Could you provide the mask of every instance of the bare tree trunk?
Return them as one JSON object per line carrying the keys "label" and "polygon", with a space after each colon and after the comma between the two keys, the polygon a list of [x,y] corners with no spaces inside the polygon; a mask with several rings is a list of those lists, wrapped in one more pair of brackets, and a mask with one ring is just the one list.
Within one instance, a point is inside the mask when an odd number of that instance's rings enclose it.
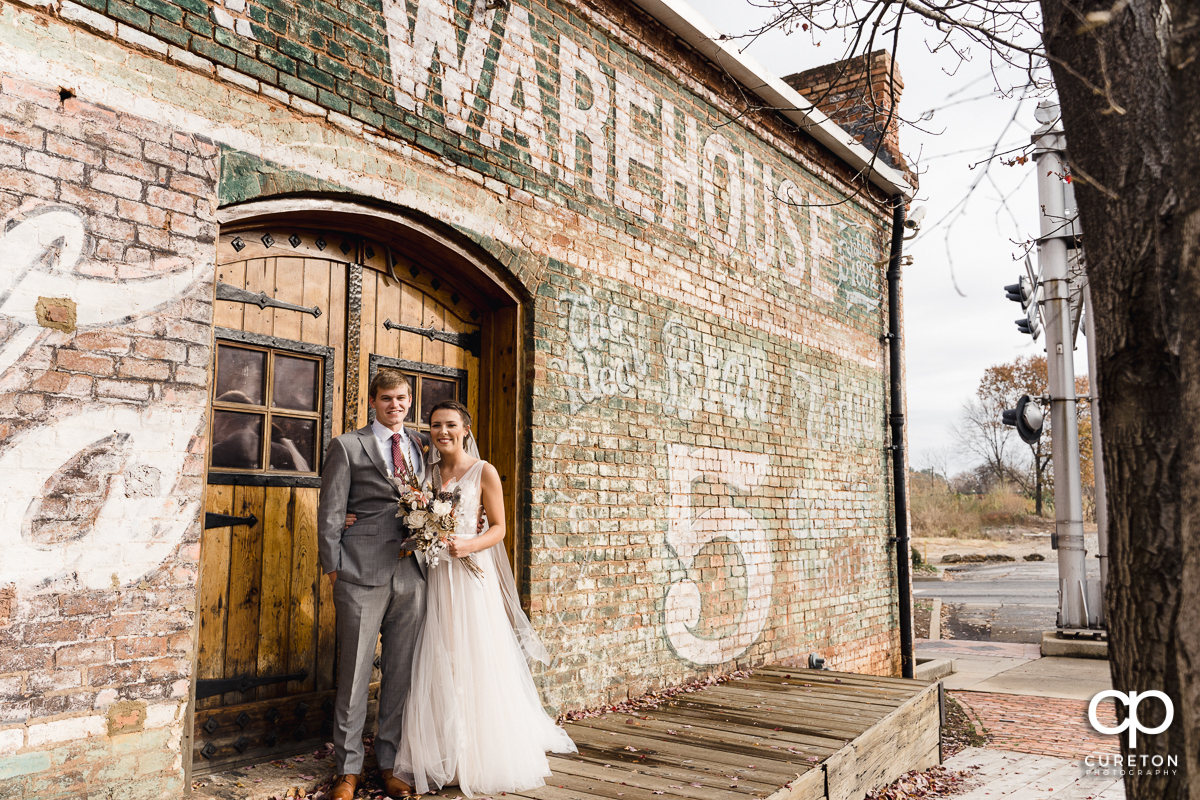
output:
{"label": "bare tree trunk", "polygon": [[[1125,8],[1108,0],[1042,0],[1046,43],[1059,92],[1087,250],[1087,267],[1095,304],[1099,373],[1106,408],[1102,419],[1108,492],[1110,572],[1106,602],[1114,687],[1121,691],[1163,690],[1174,701],[1176,721],[1160,735],[1139,734],[1134,752],[1121,737],[1126,754],[1176,756],[1181,763],[1177,775],[1127,775],[1126,786],[1130,800],[1200,799],[1200,380],[1200,283],[1197,279],[1200,227],[1200,14],[1195,3],[1132,0]],[[1164,710],[1157,701],[1145,701],[1138,710],[1143,727],[1161,724]],[[1087,13],[1112,11],[1111,22],[1086,31]]]}

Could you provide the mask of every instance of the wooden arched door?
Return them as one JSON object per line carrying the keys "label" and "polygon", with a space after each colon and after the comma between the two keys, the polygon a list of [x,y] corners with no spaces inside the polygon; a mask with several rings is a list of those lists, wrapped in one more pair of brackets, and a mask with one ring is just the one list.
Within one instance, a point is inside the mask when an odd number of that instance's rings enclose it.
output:
{"label": "wooden arched door", "polygon": [[[427,427],[429,406],[446,396],[460,399],[478,418],[482,347],[496,348],[495,318],[426,263],[418,262],[380,242],[357,235],[294,225],[272,224],[223,232],[219,240],[214,312],[215,360],[211,391],[205,526],[201,546],[196,695],[192,744],[193,774],[299,751],[327,739],[331,730],[336,668],[335,618],[330,587],[318,564],[316,530],[321,461],[330,438],[368,423],[367,384],[378,366],[398,367],[412,377],[415,391],[412,426]],[[487,363],[489,376],[502,374]]]}

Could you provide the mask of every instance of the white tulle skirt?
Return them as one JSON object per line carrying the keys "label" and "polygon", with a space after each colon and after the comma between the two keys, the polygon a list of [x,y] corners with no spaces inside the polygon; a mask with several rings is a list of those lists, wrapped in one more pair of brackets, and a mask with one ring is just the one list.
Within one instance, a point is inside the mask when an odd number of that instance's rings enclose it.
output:
{"label": "white tulle skirt", "polygon": [[551,774],[546,752],[577,752],[574,744],[544,711],[524,654],[503,599],[492,550],[474,554],[485,574],[482,580],[470,574],[458,560],[444,555],[437,566],[427,571],[427,613],[414,658],[412,685],[405,708],[401,743],[394,770],[420,793],[456,783],[468,797],[522,791],[542,786]]}

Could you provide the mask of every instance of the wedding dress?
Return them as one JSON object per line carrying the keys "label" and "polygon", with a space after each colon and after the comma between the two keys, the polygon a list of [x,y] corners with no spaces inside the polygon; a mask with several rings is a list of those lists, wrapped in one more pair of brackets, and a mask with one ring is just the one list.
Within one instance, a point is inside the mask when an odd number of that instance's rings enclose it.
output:
{"label": "wedding dress", "polygon": [[[551,774],[546,752],[577,752],[567,733],[545,714],[526,659],[550,660],[519,605],[503,543],[472,555],[484,573],[482,579],[471,574],[460,560],[443,553],[437,565],[427,570],[427,612],[413,661],[413,678],[403,717],[403,732],[394,772],[421,793],[456,783],[467,796],[518,792],[542,786]],[[485,461],[477,461],[459,480],[447,482],[442,491],[458,490],[456,535],[466,538],[475,537],[481,502],[481,476]]]}

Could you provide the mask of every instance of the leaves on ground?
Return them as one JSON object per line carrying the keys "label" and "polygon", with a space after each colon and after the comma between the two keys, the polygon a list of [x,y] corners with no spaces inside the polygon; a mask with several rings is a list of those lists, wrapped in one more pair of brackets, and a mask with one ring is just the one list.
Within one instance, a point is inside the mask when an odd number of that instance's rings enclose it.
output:
{"label": "leaves on ground", "polygon": [[976,782],[972,780],[973,771],[953,771],[941,766],[935,766],[923,772],[909,771],[887,787],[882,787],[867,794],[865,800],[924,800],[928,798],[943,798],[962,793],[976,786]]}

